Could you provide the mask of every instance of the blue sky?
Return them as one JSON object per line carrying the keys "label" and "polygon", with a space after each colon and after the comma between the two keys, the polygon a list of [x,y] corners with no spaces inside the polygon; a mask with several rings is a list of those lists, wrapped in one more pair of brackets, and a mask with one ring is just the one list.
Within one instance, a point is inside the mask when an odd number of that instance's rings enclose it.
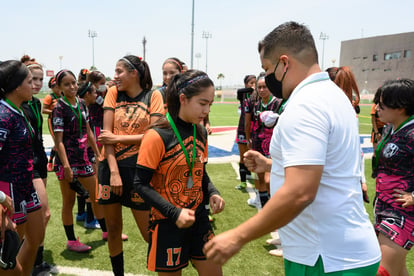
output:
{"label": "blue sky", "polygon": [[[88,29],[96,30],[98,36],[95,40],[95,66],[106,75],[112,77],[117,60],[127,54],[143,55],[142,38],[146,37],[147,43],[146,59],[150,66],[154,83],[161,83],[162,79],[161,65],[164,60],[169,57],[176,56],[190,65],[191,33],[191,14],[192,0],[182,0],[168,1],[158,0],[142,1],[136,0],[100,1],[92,0],[52,1],[48,0],[30,1],[15,0],[13,1],[1,1],[0,30],[0,60],[19,59],[24,54],[28,54],[44,65],[46,69],[58,71],[60,67],[59,56],[63,56],[62,67],[71,70],[77,74],[82,67],[89,68],[92,64],[92,40],[88,36]],[[324,67],[331,66],[334,58],[339,65],[340,45],[341,41],[366,37],[414,31],[413,15],[414,1],[401,0],[331,1],[324,0],[302,1],[287,0],[283,1],[259,0],[252,1],[230,0],[195,0],[195,23],[194,54],[201,53],[201,59],[194,58],[194,68],[205,70],[206,40],[201,38],[204,30],[212,34],[212,38],[208,40],[208,73],[214,81],[219,73],[226,75],[222,85],[241,85],[245,74],[258,74],[261,70],[256,44],[269,32],[281,23],[292,20],[307,24],[314,37],[321,58],[323,43],[319,38],[321,31],[330,37],[325,42]]]}

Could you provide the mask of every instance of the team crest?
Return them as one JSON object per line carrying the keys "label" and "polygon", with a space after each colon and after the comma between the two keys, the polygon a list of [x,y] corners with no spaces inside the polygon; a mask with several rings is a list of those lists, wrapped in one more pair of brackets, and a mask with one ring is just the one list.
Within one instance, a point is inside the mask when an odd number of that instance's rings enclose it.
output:
{"label": "team crest", "polygon": [[399,148],[396,144],[392,143],[388,143],[384,149],[383,154],[385,158],[390,158],[392,157],[398,152]]}

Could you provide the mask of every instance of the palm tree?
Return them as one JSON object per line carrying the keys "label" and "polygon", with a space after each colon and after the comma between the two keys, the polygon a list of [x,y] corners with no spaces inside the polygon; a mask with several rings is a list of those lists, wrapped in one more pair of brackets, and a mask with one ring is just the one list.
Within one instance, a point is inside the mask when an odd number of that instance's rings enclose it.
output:
{"label": "palm tree", "polygon": [[217,78],[220,82],[220,86],[219,89],[222,90],[222,79],[226,78],[225,77],[223,73],[219,73],[217,77]]}
{"label": "palm tree", "polygon": [[220,82],[220,85],[218,90],[220,90],[221,94],[220,92],[221,101],[225,100],[224,99],[224,97],[222,87],[222,79],[226,78],[225,77],[223,73],[219,73],[217,77],[217,78]]}

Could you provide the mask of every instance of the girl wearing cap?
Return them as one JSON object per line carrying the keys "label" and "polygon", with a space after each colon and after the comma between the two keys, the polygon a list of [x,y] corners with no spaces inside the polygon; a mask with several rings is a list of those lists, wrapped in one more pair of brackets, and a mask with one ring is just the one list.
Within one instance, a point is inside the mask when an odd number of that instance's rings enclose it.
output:
{"label": "girl wearing cap", "polygon": [[108,90],[104,104],[104,119],[103,130],[98,140],[103,144],[106,159],[100,162],[99,169],[100,198],[98,203],[103,204],[108,231],[108,247],[113,271],[115,275],[124,275],[124,264],[122,238],[122,205],[130,208],[140,231],[145,241],[148,241],[148,225],[149,207],[138,194],[132,192],[132,186],[137,158],[142,137],[148,126],[156,121],[165,113],[161,92],[152,89],[152,80],[148,64],[140,58],[132,55],[128,55],[120,59],[116,64],[114,79],[117,85]]}
{"label": "girl wearing cap", "polygon": [[24,237],[25,240],[18,254],[18,260],[22,266],[22,275],[28,275],[31,273],[39,246],[44,239],[45,227],[40,200],[32,182],[33,178],[33,141],[36,131],[30,124],[29,119],[22,110],[22,104],[32,99],[33,92],[32,79],[32,75],[26,66],[19,61],[11,60],[0,63],[0,190],[12,198],[14,204],[15,212],[12,218],[21,239]]}

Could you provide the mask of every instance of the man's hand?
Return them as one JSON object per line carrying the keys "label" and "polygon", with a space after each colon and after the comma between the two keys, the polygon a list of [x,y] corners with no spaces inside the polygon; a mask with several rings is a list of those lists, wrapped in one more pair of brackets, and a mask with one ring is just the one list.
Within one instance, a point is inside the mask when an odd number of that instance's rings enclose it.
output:
{"label": "man's hand", "polygon": [[206,243],[203,250],[207,258],[217,264],[222,265],[228,261],[231,257],[238,253],[243,245],[241,241],[238,237],[236,231],[232,229],[216,236],[213,239]]}
{"label": "man's hand", "polygon": [[258,173],[262,173],[270,171],[271,165],[271,160],[267,158],[257,151],[249,150],[244,155],[244,163],[248,170],[252,172]]}

